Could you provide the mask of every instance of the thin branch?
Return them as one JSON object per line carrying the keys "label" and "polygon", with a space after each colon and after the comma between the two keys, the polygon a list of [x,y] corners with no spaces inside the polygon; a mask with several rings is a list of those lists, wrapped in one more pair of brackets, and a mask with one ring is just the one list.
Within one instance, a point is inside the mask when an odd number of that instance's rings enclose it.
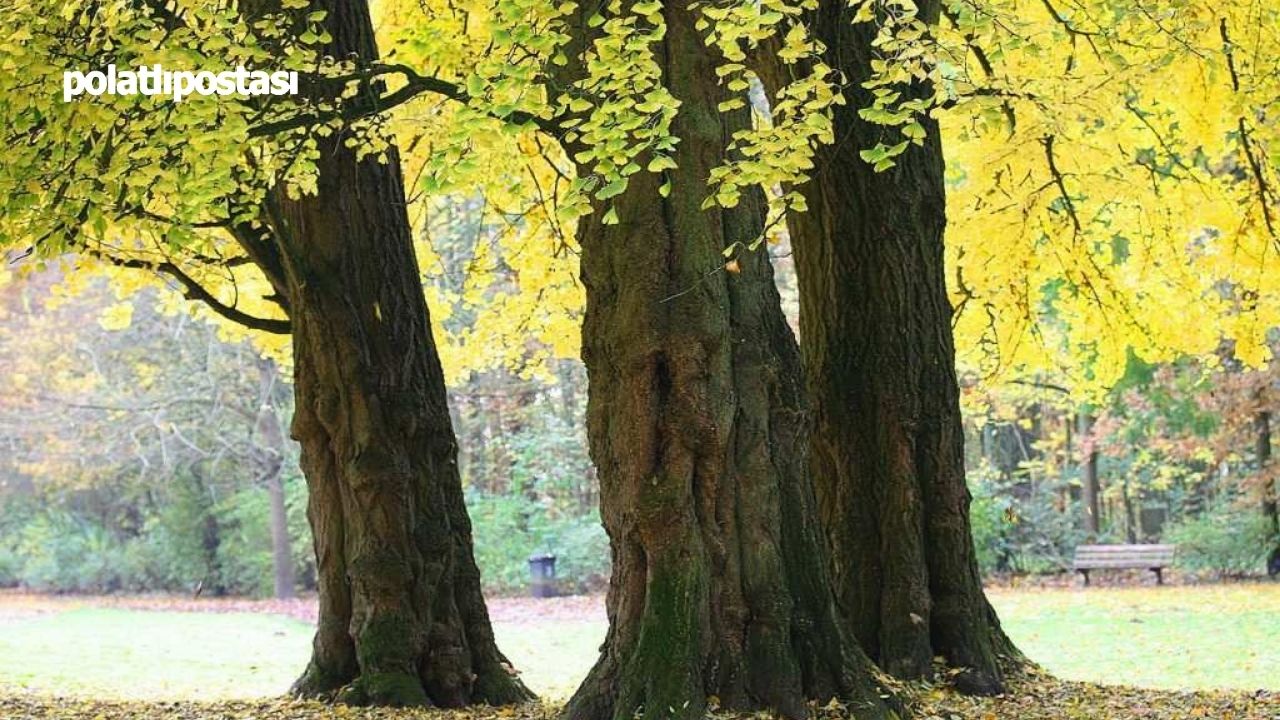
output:
{"label": "thin branch", "polygon": [[1060,393],[1070,395],[1071,391],[1065,387],[1051,383],[1039,381],[1018,379],[1012,379],[1011,383],[1022,385],[1059,392]]}
{"label": "thin branch", "polygon": [[[378,65],[368,72],[355,76],[347,76],[344,81],[363,78],[367,81],[384,75],[395,74],[403,75],[407,81],[404,86],[389,94],[371,99],[364,97],[357,101],[348,103],[336,110],[304,112],[287,118],[254,126],[249,129],[249,137],[265,137],[300,128],[309,127],[337,120],[347,123],[380,114],[412,100],[424,93],[432,93],[466,105],[473,99],[465,90],[453,83],[433,77],[421,75],[407,65]],[[556,137],[561,135],[562,129],[554,122],[523,111],[514,111],[505,116],[490,115],[496,119],[521,125],[531,124]],[[320,80],[336,80],[331,78]]]}
{"label": "thin branch", "polygon": [[[1010,137],[1016,131],[1017,119],[1014,109],[1008,98],[1011,96],[1034,100],[1035,97],[992,88],[985,91],[978,89],[972,94],[977,95],[1005,96],[1005,100],[1000,104],[1009,126]],[[995,79],[995,69],[985,49],[978,44],[976,36],[970,32],[964,32],[963,37],[966,47],[972,52],[985,76],[989,79]],[[961,30],[960,17],[955,11],[944,3],[942,11],[955,30]]]}
{"label": "thin branch", "polygon": [[107,262],[118,267],[147,270],[166,275],[177,281],[184,288],[184,296],[188,299],[200,301],[222,317],[254,330],[276,334],[290,334],[292,330],[289,320],[262,318],[248,314],[222,302],[175,264],[171,262],[154,262],[133,258],[122,258],[82,244],[84,251],[94,258]]}
{"label": "thin branch", "polygon": [[1068,214],[1072,222],[1077,236],[1083,232],[1082,224],[1078,216],[1076,208],[1065,184],[1065,178],[1057,166],[1053,150],[1055,136],[1048,135],[1041,141],[1045,149],[1048,165],[1051,175],[1065,203]]}
{"label": "thin branch", "polygon": [[[1280,249],[1280,238],[1272,218],[1270,200],[1273,193],[1268,183],[1261,163],[1253,152],[1251,136],[1245,116],[1240,116],[1237,123],[1240,147],[1247,160],[1258,190],[1264,224],[1277,248]],[[1233,46],[1228,31],[1227,21],[1225,17],[1220,19],[1219,28],[1233,89],[1238,94],[1241,90],[1240,76],[1235,61]]]}

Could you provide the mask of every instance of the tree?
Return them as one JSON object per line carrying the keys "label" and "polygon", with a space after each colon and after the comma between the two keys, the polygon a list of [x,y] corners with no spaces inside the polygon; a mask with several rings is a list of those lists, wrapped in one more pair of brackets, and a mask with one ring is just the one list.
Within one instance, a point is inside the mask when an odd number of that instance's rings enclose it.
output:
{"label": "tree", "polygon": [[[842,604],[868,651],[897,675],[928,675],[935,652],[961,668],[960,686],[987,693],[1000,690],[999,657],[1016,655],[981,593],[967,514],[953,327],[1005,378],[1050,368],[1088,374],[1079,384],[1098,388],[1114,382],[1135,350],[1150,358],[1210,352],[1220,333],[1237,338],[1254,362],[1265,356],[1264,329],[1274,322],[1274,307],[1251,261],[1218,263],[1194,281],[1179,272],[1189,254],[1178,236],[1210,226],[1261,265],[1274,260],[1273,170],[1263,162],[1270,139],[1257,122],[1266,103],[1255,63],[1236,50],[1229,27],[1257,22],[1250,7],[1197,7],[1171,22],[1124,2],[1084,3],[1063,14],[1051,1],[1029,14],[1000,3],[885,2],[819,5],[808,24],[827,64],[848,81],[844,102],[832,106],[836,144],[824,152],[788,216],[801,291],[801,337],[816,420],[812,461]],[[1214,111],[1188,135],[1171,119],[1187,112],[1168,105],[1156,87],[1172,73],[1202,72],[1205,64],[1223,64],[1227,82],[1209,83],[1212,91],[1232,95],[1238,115]],[[1171,270],[1171,281],[1218,307],[1198,338],[1163,331],[1156,285],[1133,293],[1133,275],[1149,274]],[[944,267],[945,186],[938,114],[954,118],[968,163],[953,173],[962,223],[951,244],[953,274]],[[1063,145],[1091,147],[1090,134],[1119,104],[1128,147],[1095,158],[1108,172],[1072,186],[1085,169],[1064,170]],[[1183,216],[1169,194],[1193,191],[1236,219],[1234,226],[1211,213]],[[1148,173],[1153,193],[1112,192],[1111,178]],[[1160,231],[1140,244],[1119,223],[1123,218]],[[1242,171],[1234,177],[1193,155],[1211,152]],[[1008,257],[1025,257],[1013,280],[987,270],[1013,266]],[[1096,460],[1086,464],[1086,496],[1096,496]],[[954,319],[945,281],[950,275],[962,312]],[[1004,50],[1031,44],[1040,50],[1014,61]],[[785,71],[764,67],[765,83],[776,88]],[[1232,308],[1244,296],[1247,324],[1234,322]],[[1036,56],[1063,60],[1041,76]],[[1012,154],[1004,149],[1021,143],[1043,152]],[[1024,239],[1038,250],[1013,250],[1005,243]],[[1040,46],[1035,38],[1049,36],[1069,42]],[[1029,286],[1046,300],[1017,296]],[[1038,174],[1048,179],[1038,190],[1027,182]],[[1060,350],[1046,338],[1063,329]],[[1093,238],[1094,249],[1078,249],[1085,237]],[[1222,293],[1226,276],[1236,285]]]}
{"label": "tree", "polygon": [[[480,589],[440,367],[413,248],[396,148],[347,125],[329,126],[323,149],[314,135],[288,132],[324,125],[322,114],[347,81],[312,77],[301,108],[285,105],[286,121],[271,113],[282,108],[211,101],[172,116],[149,111],[133,97],[104,108],[50,108],[6,90],[4,114],[11,137],[25,137],[27,150],[3,185],[18,187],[5,210],[4,244],[24,243],[45,256],[73,250],[121,267],[164,273],[225,318],[261,331],[292,334],[295,400],[292,434],[301,444],[316,549],[321,611],[312,660],[293,688],[297,694],[379,704],[457,706],[475,702],[510,703],[531,697],[496,648]],[[74,9],[66,15],[30,8],[17,25],[44,50],[85,45],[91,63],[118,46],[125,56],[162,52],[215,54],[231,46],[261,62],[284,59],[295,37],[324,56],[368,65],[378,59],[367,3],[333,1],[299,11],[299,3],[282,3],[282,13],[241,17],[235,6],[174,10],[162,3]],[[182,260],[224,272],[253,265],[267,284],[262,292],[289,320],[258,317],[218,298]],[[150,249],[107,242],[126,228],[155,243]],[[32,237],[20,223],[33,214],[48,214],[47,233]],[[381,83],[356,75],[358,103],[383,90]],[[72,157],[73,173],[48,162],[51,155]],[[210,228],[228,233],[235,246],[203,235]],[[26,51],[9,51],[30,64]]]}
{"label": "tree", "polygon": [[[725,264],[725,256],[753,242],[764,228],[764,193],[748,188],[730,209],[705,204],[707,177],[727,159],[724,138],[750,125],[747,109],[718,110],[742,92],[721,88],[716,71],[724,57],[703,42],[691,4],[675,0],[637,17],[613,7],[599,27],[569,19],[578,33],[570,42],[561,84],[592,87],[592,68],[634,59],[642,78],[623,87],[666,96],[662,109],[680,107],[670,120],[669,135],[679,140],[658,173],[632,173],[627,191],[598,200],[578,228],[587,307],[583,330],[583,355],[589,376],[588,439],[601,484],[601,511],[615,558],[608,601],[610,626],[600,658],[567,707],[567,718],[582,720],[703,716],[708,696],[729,710],[771,709],[790,717],[806,717],[808,699],[843,698],[856,718],[893,717],[862,653],[838,622],[817,527],[812,483],[805,466],[805,426],[798,348],[782,314],[767,256],[748,252]],[[633,23],[639,38],[616,59],[613,35]],[[589,158],[592,146],[569,139],[569,151]],[[579,177],[592,177],[600,170],[579,160]]]}
{"label": "tree", "polygon": [[[377,61],[367,32],[337,56],[324,11],[248,21],[227,10],[125,9],[109,23],[67,23],[54,8],[20,9],[18,40],[0,48],[21,72],[1,79],[14,163],[0,171],[0,238],[31,241],[30,227],[53,228],[32,243],[47,257],[72,249],[163,272],[220,313],[263,330],[294,331],[301,435],[310,446],[308,463],[323,462],[327,437],[347,453],[366,444],[349,429],[391,427],[356,457],[380,466],[450,463],[446,450],[422,459],[399,446],[429,423],[439,444],[452,442],[437,408],[432,353],[409,355],[407,382],[390,356],[430,337],[425,311],[409,298],[412,263],[400,176],[375,173],[366,163],[399,161],[392,134],[430,153],[405,162],[433,202],[457,192],[482,208],[479,228],[499,227],[504,261],[521,261],[517,292],[493,292],[495,283],[469,280],[458,305],[523,309],[519,322],[476,320],[472,344],[515,345],[530,317],[556,353],[572,348],[563,321],[549,322],[545,309],[577,311],[560,262],[578,248],[566,225],[579,218],[588,311],[583,351],[591,369],[591,439],[618,561],[610,641],[597,669],[572,706],[578,714],[697,713],[709,688],[731,704],[793,710],[804,696],[872,693],[854,646],[836,632],[812,632],[834,617],[811,519],[801,392],[793,383],[797,369],[758,250],[784,211],[803,212],[818,149],[840,139],[833,122],[845,88],[820,44],[802,16],[814,2],[611,2],[591,9],[549,0],[486,4],[484,13],[459,13],[451,3],[386,2],[392,62]],[[1150,14],[1144,3],[1095,0],[1062,15],[1051,1],[1031,13],[1012,0],[947,4],[949,24],[938,25],[905,0],[859,2],[851,21],[878,23],[866,105],[839,117],[883,128],[857,156],[874,169],[925,175],[885,216],[941,202],[929,113],[944,113],[952,142],[956,241],[951,243],[959,337],[989,369],[1070,373],[1095,388],[1113,382],[1128,353],[1200,352],[1231,336],[1255,362],[1279,304],[1269,285],[1274,170],[1264,162],[1274,131],[1264,120],[1275,85],[1259,55],[1237,52],[1231,28],[1251,17],[1253,3],[1202,4],[1178,18]],[[288,62],[308,73],[302,102],[223,102],[204,98],[138,122],[137,104],[117,99],[59,106],[31,99],[27,78],[56,81],[29,56],[50,49],[50,23],[77,39],[46,55],[89,63],[76,48],[141,37],[148,55],[176,46],[172,57]],[[891,366],[883,385],[919,402],[931,463],[950,469],[955,391],[949,337],[925,335],[922,347],[904,345],[927,393]],[[883,291],[911,295],[894,308],[925,308],[920,329],[946,327],[937,207],[906,224],[928,239],[924,278],[887,278]],[[905,529],[964,539],[963,486],[953,480],[930,488],[949,522],[908,510]],[[772,37],[782,66],[770,88],[769,117],[749,122],[750,55]],[[964,540],[953,568],[933,569],[961,598],[930,615],[981,616]],[[975,624],[978,639],[944,637],[958,666],[990,666],[994,620]],[[750,599],[774,613],[753,615],[789,632],[743,646],[728,629]],[[1211,98],[1188,116],[1151,83],[1170,67]],[[235,293],[201,291],[222,272],[253,287],[269,316],[246,313]],[[1172,342],[1186,323],[1160,310],[1188,293],[1199,300],[1189,340]],[[341,629],[331,627],[318,666],[351,668]],[[423,391],[427,407],[389,408],[386,389]],[[404,680],[403,657],[373,663],[378,682]],[[652,645],[686,626],[678,652],[660,665]],[[380,274],[349,250],[341,231],[391,269]],[[351,401],[370,416],[330,417],[331,398]],[[1123,128],[1120,154],[1093,135],[1108,125]],[[756,538],[761,565],[721,537]],[[308,464],[323,489],[328,477],[358,466]],[[343,373],[370,373],[388,387],[350,386]],[[694,499],[718,497],[704,479],[737,496],[707,509]],[[103,243],[124,226],[142,239],[125,247]],[[173,254],[214,261],[198,272],[174,261]],[[736,571],[764,581],[734,596]],[[770,372],[764,391],[745,381],[754,366]],[[901,563],[916,586],[926,560]],[[810,637],[819,637],[831,652],[802,652]],[[627,512],[666,498],[676,509]],[[796,670],[802,660],[821,661],[823,671]],[[903,655],[919,666],[919,643]],[[1122,18],[1114,30],[1093,17]],[[1195,132],[1168,136],[1194,119]],[[477,252],[476,266],[501,265]],[[974,687],[994,687],[979,671]]]}
{"label": "tree", "polygon": [[283,473],[286,454],[280,418],[276,408],[280,398],[279,368],[269,358],[258,358],[257,367],[259,376],[260,400],[255,429],[262,439],[264,445],[257,457],[269,498],[272,551],[274,596],[279,599],[294,598],[296,581],[293,564],[293,554],[289,535]]}
{"label": "tree", "polygon": [[[280,482],[294,481],[297,450],[290,444],[274,445],[255,430],[261,407],[262,378],[256,351],[246,343],[220,341],[217,328],[188,316],[180,297],[147,286],[123,299],[105,279],[51,269],[0,287],[4,320],[0,340],[3,374],[10,379],[0,410],[0,436],[9,452],[1,474],[12,479],[1,498],[7,520],[3,542],[23,556],[6,580],[66,591],[157,591],[252,594],[271,591],[268,466],[281,470]],[[57,541],[43,549],[24,542],[22,528],[49,522],[59,529]],[[275,375],[273,401],[284,415],[292,414],[286,385]],[[41,557],[52,557],[63,549],[69,550],[52,573],[42,571]],[[311,576],[306,557],[287,557],[288,573],[297,568]],[[295,510],[284,535],[306,536]],[[71,553],[82,539],[93,544]]]}
{"label": "tree", "polygon": [[[865,650],[887,671],[905,678],[930,677],[936,654],[958,669],[957,686],[989,694],[1002,690],[1001,659],[1015,654],[983,593],[970,528],[955,355],[943,262],[945,207],[942,147],[935,121],[920,119],[923,142],[897,155],[895,167],[879,172],[859,155],[879,142],[883,127],[865,119],[861,111],[876,104],[869,85],[875,78],[877,23],[856,22],[857,4],[822,2],[809,18],[810,29],[825,49],[820,59],[847,78],[846,103],[833,108],[834,135],[842,140],[824,153],[809,181],[799,187],[807,210],[787,216],[800,290],[800,337],[814,421],[810,459],[825,534],[832,547],[833,576],[841,607]],[[936,23],[940,2],[919,3],[920,20]],[[907,96],[927,98],[932,92],[926,83],[903,89]]]}
{"label": "tree", "polygon": [[[311,663],[293,689],[301,695],[322,695],[352,685],[358,702],[455,706],[476,702],[509,703],[530,697],[496,648],[479,585],[443,380],[414,255],[397,150],[389,146],[384,162],[340,143],[316,159],[317,192],[294,199],[277,190],[278,210],[271,220],[280,272],[270,279],[287,291],[293,333],[296,403],[292,434],[302,445],[302,462],[311,489],[309,511],[315,536],[322,610]],[[330,56],[376,60],[372,23],[364,3],[331,2],[320,6],[331,41],[323,50]]]}
{"label": "tree", "polygon": [[1098,471],[1099,455],[1096,445],[1097,441],[1093,434],[1095,420],[1091,413],[1086,412],[1079,415],[1081,441],[1080,445],[1084,455],[1081,464],[1081,483],[1084,519],[1084,527],[1091,537],[1096,538],[1100,530],[1100,509],[1099,504],[1100,482]]}
{"label": "tree", "polygon": [[[1268,519],[1273,539],[1273,546],[1267,556],[1267,573],[1272,576],[1280,574],[1280,512],[1277,501],[1277,484],[1274,476],[1265,480],[1261,489],[1263,496],[1263,511]],[[1266,410],[1258,412],[1255,420],[1257,429],[1256,447],[1255,451],[1259,466],[1259,473],[1263,475],[1271,473],[1271,425],[1272,413]]]}

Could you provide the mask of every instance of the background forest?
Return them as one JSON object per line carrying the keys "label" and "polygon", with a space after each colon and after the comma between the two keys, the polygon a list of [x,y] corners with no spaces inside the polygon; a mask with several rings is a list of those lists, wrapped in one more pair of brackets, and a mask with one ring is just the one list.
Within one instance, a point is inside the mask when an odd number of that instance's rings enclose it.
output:
{"label": "background forest", "polygon": [[[147,288],[122,301],[103,279],[74,285],[51,269],[36,279],[1,287],[0,366],[10,383],[0,408],[0,437],[5,445],[0,493],[0,585],[56,592],[173,592],[287,597],[314,589],[314,560],[295,443],[286,439],[293,398],[276,364]],[[1262,474],[1259,462],[1277,407],[1278,371],[1243,369],[1225,352],[1215,368],[1192,360],[1152,365],[1132,357],[1121,381],[1095,404],[1074,403],[1066,387],[1035,379],[989,386],[976,371],[961,372],[966,414],[966,453],[976,547],[985,575],[1050,574],[1069,572],[1074,546],[1087,541],[1178,543],[1180,570],[1203,579],[1262,575],[1266,571],[1276,512],[1260,499],[1275,473]],[[609,575],[609,547],[597,514],[596,487],[584,437],[585,374],[576,360],[552,360],[533,374],[498,368],[463,375],[450,386],[450,402],[483,581],[489,594],[523,594],[530,578],[526,560],[533,554],[555,554],[561,593],[601,590]],[[778,280],[793,320],[795,293],[784,251]]]}

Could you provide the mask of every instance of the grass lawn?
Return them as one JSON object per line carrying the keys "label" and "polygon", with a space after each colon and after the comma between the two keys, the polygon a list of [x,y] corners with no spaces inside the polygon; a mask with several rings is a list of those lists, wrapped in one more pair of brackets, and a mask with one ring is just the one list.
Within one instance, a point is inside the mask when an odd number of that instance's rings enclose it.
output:
{"label": "grass lawn", "polygon": [[1280,583],[1205,586],[1109,588],[1046,590],[990,590],[990,597],[1011,637],[1027,655],[1054,674],[1065,679],[1169,689],[1191,688],[1280,689]]}
{"label": "grass lawn", "polygon": [[[1064,679],[1165,688],[1280,689],[1280,584],[1191,587],[1030,590],[993,589],[990,594],[1011,636],[1031,658]],[[36,615],[5,616],[0,597],[0,685],[63,695],[137,699],[211,699],[265,697],[281,693],[306,663],[311,631],[305,623],[285,617],[264,614],[169,612],[87,607],[62,609]],[[549,699],[565,699],[591,666],[605,629],[600,621],[502,622],[495,627],[499,643],[533,689]]]}
{"label": "grass lawn", "polygon": [[274,615],[238,613],[197,613],[81,608],[0,623],[0,684],[24,687],[47,693],[129,699],[199,698],[204,699],[268,696],[283,693],[305,664],[312,630],[300,621]]}

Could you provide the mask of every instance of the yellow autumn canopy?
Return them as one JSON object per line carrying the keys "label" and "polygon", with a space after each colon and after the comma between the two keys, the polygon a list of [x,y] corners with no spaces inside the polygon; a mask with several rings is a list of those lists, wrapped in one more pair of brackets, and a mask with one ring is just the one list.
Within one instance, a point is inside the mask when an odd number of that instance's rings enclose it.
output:
{"label": "yellow autumn canopy", "polygon": [[[314,17],[291,35],[283,18],[241,19],[231,4],[178,3],[181,29],[166,34],[148,11],[130,3],[104,4],[87,22],[80,3],[45,0],[12,9],[9,36],[0,40],[0,114],[12,154],[0,172],[0,247],[47,257],[107,255],[177,265],[221,302],[256,317],[279,318],[266,283],[251,265],[193,261],[239,255],[224,224],[256,222],[266,187],[280,180],[306,193],[317,146],[343,122],[358,129],[361,151],[380,157],[393,137],[401,147],[424,280],[451,380],[496,364],[539,375],[545,358],[576,355],[582,302],[572,221],[592,207],[626,191],[628,177],[669,167],[677,102],[666,90],[651,48],[665,32],[661,2],[605,3],[587,19],[600,33],[591,48],[569,48],[562,25],[578,6],[551,0],[382,0],[374,4],[385,64],[371,70],[385,81],[390,110],[339,117],[352,104],[310,109],[319,122],[298,122],[299,108],[262,108],[212,96],[160,110],[117,98],[62,104],[57,92],[62,66],[110,57],[202,66],[237,61],[275,63],[350,78],[351,68],[316,58]],[[880,27],[877,102],[862,114],[885,128],[883,141],[862,156],[880,168],[921,137],[920,112],[940,116],[949,172],[948,272],[961,362],[994,381],[1047,373],[1089,397],[1115,384],[1131,354],[1153,362],[1184,354],[1208,356],[1227,340],[1247,364],[1266,361],[1265,334],[1280,323],[1277,100],[1280,96],[1280,8],[1253,0],[1143,2],[1139,0],[948,0],[937,25],[922,24],[912,0],[853,0],[856,20]],[[706,40],[723,51],[722,81],[746,103],[759,88],[750,59],[769,38],[793,72],[753,130],[729,139],[738,159],[708,177],[707,203],[733,205],[744,187],[761,184],[782,209],[800,209],[795,189],[832,141],[827,111],[842,99],[839,74],[818,63],[803,21],[811,0],[753,2],[699,3]],[[80,263],[83,270],[115,275],[124,295],[152,276],[118,263]],[[588,77],[564,88],[550,79],[569,51],[587,55]],[[937,94],[922,101],[901,101],[900,84],[931,78]],[[254,336],[277,357],[287,353],[285,338]],[[305,2],[294,0],[284,10],[306,18]],[[117,305],[103,322],[120,324],[126,315]],[[593,171],[579,178],[567,154]],[[191,290],[171,275],[164,281],[185,295]],[[360,83],[348,80],[344,94],[350,104]],[[228,336],[248,332],[226,322]],[[62,52],[71,38],[82,50]]]}

